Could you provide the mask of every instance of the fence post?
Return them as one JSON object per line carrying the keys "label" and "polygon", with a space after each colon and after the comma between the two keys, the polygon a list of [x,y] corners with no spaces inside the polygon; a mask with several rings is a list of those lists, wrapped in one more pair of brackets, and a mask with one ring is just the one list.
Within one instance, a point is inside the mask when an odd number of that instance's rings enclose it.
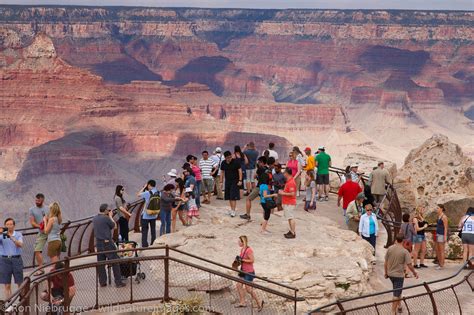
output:
{"label": "fence post", "polygon": [[164,296],[163,298],[165,302],[169,301],[169,257],[169,248],[167,244],[165,249],[164,268],[164,273],[165,271],[164,280],[165,284],[164,291]]}
{"label": "fence post", "polygon": [[336,302],[338,307],[339,307],[340,310],[343,315],[345,314],[344,308],[342,304],[338,299]]}
{"label": "fence post", "polygon": [[294,315],[298,314],[297,313],[297,291],[299,290],[294,290],[294,299],[295,297],[294,304]]}
{"label": "fence post", "polygon": [[429,296],[432,303],[433,309],[433,313],[434,315],[438,315],[438,312],[435,300],[433,296],[432,292],[429,287],[427,283],[425,282],[424,281],[423,285],[425,288]]}
{"label": "fence post", "polygon": [[64,262],[65,266],[64,267],[63,278],[63,282],[64,306],[64,313],[69,313],[70,300],[69,297],[69,276],[70,270],[69,272],[70,266],[70,262],[69,257],[65,257]]}
{"label": "fence post", "polygon": [[134,232],[137,233],[141,232],[140,231],[140,222],[141,216],[143,209],[144,205],[144,201],[142,201],[142,202],[138,207],[135,218],[134,228]]}
{"label": "fence post", "polygon": [[23,313],[24,314],[29,314],[30,312],[30,306],[29,308],[30,302],[30,294],[29,294],[31,283],[31,279],[28,277],[26,277],[25,280],[26,283],[24,288],[21,290],[20,295],[20,305],[22,305],[24,310]]}

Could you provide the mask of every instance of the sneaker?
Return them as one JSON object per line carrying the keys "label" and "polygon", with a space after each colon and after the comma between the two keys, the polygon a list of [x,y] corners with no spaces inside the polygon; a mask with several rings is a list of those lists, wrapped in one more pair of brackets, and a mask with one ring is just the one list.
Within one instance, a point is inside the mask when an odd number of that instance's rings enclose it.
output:
{"label": "sneaker", "polygon": [[427,268],[429,267],[423,264],[420,264],[419,267],[423,268]]}
{"label": "sneaker", "polygon": [[251,219],[251,216],[247,214],[244,214],[239,216],[241,217],[239,218],[249,220]]}
{"label": "sneaker", "polygon": [[236,212],[234,211],[230,211],[230,215],[231,217],[235,217],[236,216]]}
{"label": "sneaker", "polygon": [[290,234],[285,234],[284,237],[288,239],[293,239],[297,236],[296,235],[290,232],[288,233]]}
{"label": "sneaker", "polygon": [[327,201],[329,200],[328,196],[325,196],[324,200]]}
{"label": "sneaker", "polygon": [[439,266],[434,269],[438,270],[442,270],[445,268],[443,267]]}
{"label": "sneaker", "polygon": [[324,199],[325,198],[321,197],[319,199],[320,202],[324,201]]}
{"label": "sneaker", "polygon": [[261,234],[266,235],[271,235],[272,233],[270,231],[266,230],[265,231],[261,231]]}
{"label": "sneaker", "polygon": [[119,288],[127,286],[126,285],[126,283],[122,282],[123,283],[116,284],[116,288]]}
{"label": "sneaker", "polygon": [[415,265],[414,268],[417,269],[421,268],[420,265]]}
{"label": "sneaker", "polygon": [[292,235],[292,233],[293,232],[289,231],[283,235],[286,235],[284,236],[288,235]]}

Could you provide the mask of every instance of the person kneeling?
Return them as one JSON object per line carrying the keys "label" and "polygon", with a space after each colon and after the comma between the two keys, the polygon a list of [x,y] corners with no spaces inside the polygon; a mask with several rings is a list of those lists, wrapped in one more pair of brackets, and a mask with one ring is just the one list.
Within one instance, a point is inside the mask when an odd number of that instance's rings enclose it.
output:
{"label": "person kneeling", "polygon": [[[64,305],[69,306],[76,292],[75,284],[73,276],[70,272],[60,272],[49,278],[51,291],[45,290],[41,293],[41,298],[43,301],[50,302],[50,304],[59,306],[60,305]],[[53,273],[64,269],[64,262],[57,262],[51,272]],[[69,300],[65,301],[65,284],[68,288],[68,299]]]}

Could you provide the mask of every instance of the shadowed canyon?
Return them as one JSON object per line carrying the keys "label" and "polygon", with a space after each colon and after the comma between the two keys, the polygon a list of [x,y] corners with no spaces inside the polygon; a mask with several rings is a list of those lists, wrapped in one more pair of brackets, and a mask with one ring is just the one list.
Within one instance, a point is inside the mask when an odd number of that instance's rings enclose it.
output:
{"label": "shadowed canyon", "polygon": [[349,152],[364,153],[401,164],[408,152],[436,133],[444,134],[461,147],[467,156],[474,157],[474,13],[457,11],[279,10],[127,8],[115,7],[46,7],[0,6],[0,196],[3,211],[25,222],[26,211],[36,192],[43,191],[49,200],[61,200],[68,218],[78,218],[96,211],[90,206],[112,200],[115,184],[126,184],[129,201],[148,178],[160,178],[171,168],[178,168],[184,155],[191,153],[197,155],[205,148],[211,151],[218,145],[226,149],[254,140],[261,151],[271,141],[276,143],[279,152],[284,157],[292,145],[309,146],[325,145],[338,166]]}

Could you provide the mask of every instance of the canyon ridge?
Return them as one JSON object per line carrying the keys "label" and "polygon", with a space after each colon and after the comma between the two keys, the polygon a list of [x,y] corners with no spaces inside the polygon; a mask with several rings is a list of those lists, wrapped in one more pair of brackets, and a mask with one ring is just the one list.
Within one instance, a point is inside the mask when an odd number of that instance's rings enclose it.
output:
{"label": "canyon ridge", "polygon": [[275,142],[279,153],[285,157],[291,145],[312,146],[325,145],[337,166],[343,166],[343,160],[350,153],[371,156],[401,165],[409,152],[434,134],[443,134],[459,146],[467,157],[474,158],[474,13],[458,11],[189,9],[104,7],[6,6],[0,6],[0,195],[2,213],[12,215],[24,223],[35,193],[42,190],[47,196],[47,201],[60,200],[68,218],[74,219],[97,212],[92,206],[112,200],[115,184],[125,184],[129,201],[148,178],[160,178],[171,168],[179,168],[185,155],[220,146],[226,149],[254,140],[261,151],[270,142]]}

